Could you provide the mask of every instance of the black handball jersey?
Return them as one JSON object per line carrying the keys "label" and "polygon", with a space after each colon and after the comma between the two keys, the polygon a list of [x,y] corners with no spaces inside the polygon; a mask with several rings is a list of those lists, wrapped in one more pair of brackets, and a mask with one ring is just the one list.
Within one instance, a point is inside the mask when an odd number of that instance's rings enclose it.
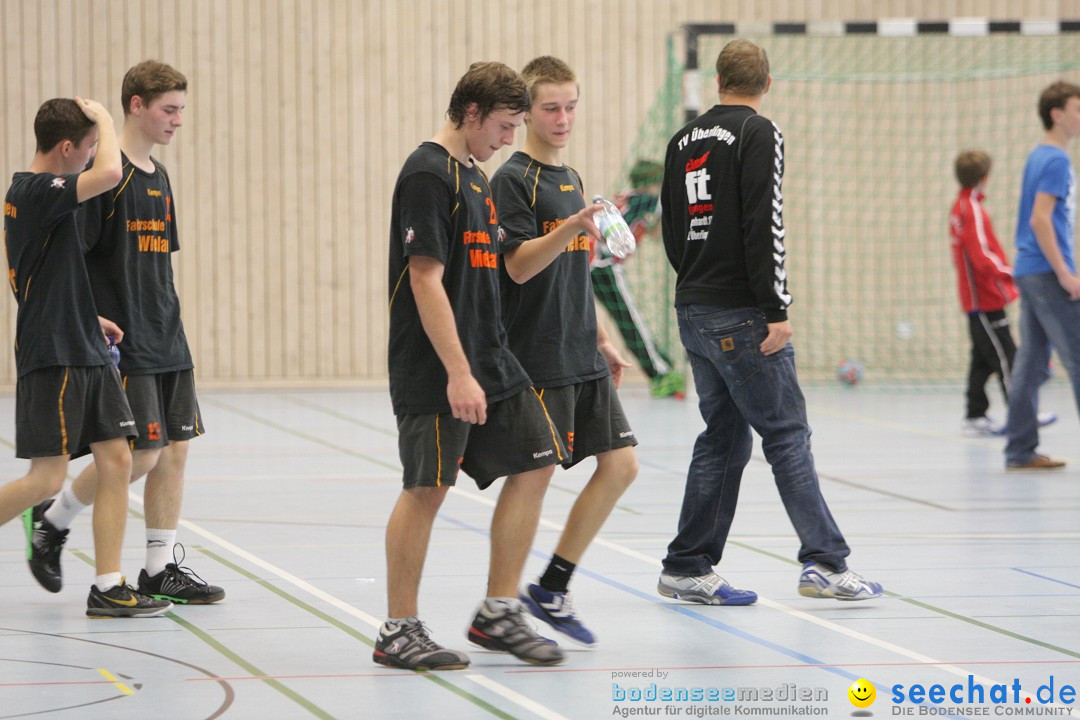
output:
{"label": "black handball jersey", "polygon": [[390,326],[388,356],[391,399],[395,414],[447,413],[451,410],[446,394],[447,374],[421,323],[408,274],[408,257],[415,255],[433,258],[444,264],[443,284],[453,311],[459,338],[472,372],[491,403],[525,390],[531,384],[528,376],[509,348],[502,322],[498,276],[499,224],[487,179],[477,167],[465,167],[437,143],[424,142],[408,157],[401,171],[393,193],[389,259]]}
{"label": "black handball jersey", "polygon": [[168,177],[163,167],[155,161],[154,173],[144,172],[122,154],[123,176],[118,187],[87,202],[81,216],[84,242],[87,248],[86,261],[99,314],[116,322],[125,333],[122,345],[120,370],[125,374],[143,375],[190,369],[193,363],[181,319],[179,299],[174,286],[171,254],[179,249],[175,204]]}
{"label": "black handball jersey", "polygon": [[668,145],[661,197],[662,208],[661,224],[666,253],[677,274],[675,305],[698,304],[727,308],[760,307],[769,323],[785,321],[791,300],[787,287],[785,236],[781,187],[784,170],[784,140],[778,126],[749,107],[740,105],[717,105],[678,131]]}
{"label": "black handball jersey", "polygon": [[9,271],[9,285],[18,303],[15,349],[18,376],[49,366],[100,366],[110,363],[106,342],[99,324],[76,221],[78,212],[77,189],[78,174],[67,175],[21,172],[15,174],[4,201],[4,232]]}
{"label": "black handball jersey", "polygon": [[[576,236],[550,265],[523,284],[514,283],[503,267],[500,272],[504,317],[511,349],[537,387],[555,387],[587,381],[611,374],[608,365],[597,349],[596,315],[589,263],[589,236],[583,233]],[[520,150],[514,153],[492,178],[492,189],[501,226],[505,233],[504,252],[530,240],[548,234],[585,206],[581,179],[570,167],[541,164]]]}

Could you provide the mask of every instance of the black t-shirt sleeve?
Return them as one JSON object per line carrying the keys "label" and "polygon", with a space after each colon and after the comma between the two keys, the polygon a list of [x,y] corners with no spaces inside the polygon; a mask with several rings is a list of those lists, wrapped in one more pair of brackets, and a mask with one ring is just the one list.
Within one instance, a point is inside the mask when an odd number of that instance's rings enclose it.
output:
{"label": "black t-shirt sleeve", "polygon": [[499,223],[504,235],[501,245],[501,251],[506,252],[538,236],[536,218],[526,184],[509,172],[497,173],[490,184],[497,212]]}
{"label": "black t-shirt sleeve", "polygon": [[[448,231],[452,226],[451,217],[457,200],[445,181],[432,173],[420,172],[403,179],[399,190],[399,224],[403,236],[397,239],[404,257],[415,255],[435,258],[445,265],[448,261],[450,242]],[[457,208],[456,212],[464,212],[464,208]]]}
{"label": "black t-shirt sleeve", "polygon": [[67,215],[75,210],[78,206],[77,186],[78,174],[62,175],[41,174],[34,179],[33,199],[42,230],[48,232],[57,226]]}

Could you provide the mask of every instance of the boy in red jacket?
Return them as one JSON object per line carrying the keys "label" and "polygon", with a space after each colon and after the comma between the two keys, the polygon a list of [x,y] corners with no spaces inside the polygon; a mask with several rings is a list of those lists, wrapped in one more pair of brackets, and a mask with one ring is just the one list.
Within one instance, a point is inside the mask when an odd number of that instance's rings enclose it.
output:
{"label": "boy in red jacket", "polygon": [[[963,431],[971,435],[1001,435],[1003,428],[986,415],[990,403],[984,386],[992,375],[998,375],[1004,396],[1008,397],[1009,378],[1016,350],[1004,307],[1019,296],[1013,280],[1012,269],[1004,254],[982,201],[991,166],[991,158],[982,150],[963,151],[955,158],[955,174],[961,188],[950,214],[951,249],[957,272],[960,304],[968,316],[972,348],[966,397],[968,407]],[[1051,412],[1039,416],[1040,425],[1050,424],[1058,418]]]}

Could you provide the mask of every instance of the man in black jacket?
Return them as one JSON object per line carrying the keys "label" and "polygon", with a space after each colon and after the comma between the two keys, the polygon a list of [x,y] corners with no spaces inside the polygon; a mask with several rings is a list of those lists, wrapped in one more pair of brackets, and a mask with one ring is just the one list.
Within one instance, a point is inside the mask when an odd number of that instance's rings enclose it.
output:
{"label": "man in black jacket", "polygon": [[662,193],[662,232],[667,255],[677,274],[675,299],[681,339],[689,355],[706,429],[698,436],[689,470],[677,535],[670,544],[657,590],[664,596],[708,604],[749,605],[758,599],[755,592],[734,588],[711,569],[720,561],[736,508],[740,482],[752,448],[751,428],[759,434],[785,508],[801,541],[799,593],[809,597],[861,600],[879,597],[883,588],[846,568],[849,549],[822,496],[814,466],[804,399],[797,380],[787,308],[791,301],[786,282],[782,192],[783,138],[779,128],[757,112],[771,82],[766,52],[752,42],[739,39],[725,45],[716,62],[720,103],[680,130],[668,144]]}

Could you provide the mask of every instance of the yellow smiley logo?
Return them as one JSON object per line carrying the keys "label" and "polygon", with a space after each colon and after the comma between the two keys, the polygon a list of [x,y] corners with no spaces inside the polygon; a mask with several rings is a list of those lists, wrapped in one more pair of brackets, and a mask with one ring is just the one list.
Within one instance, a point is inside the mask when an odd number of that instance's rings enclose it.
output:
{"label": "yellow smiley logo", "polygon": [[868,707],[873,703],[876,698],[876,692],[875,688],[871,683],[864,679],[859,679],[848,688],[848,696],[850,701],[855,707],[862,708]]}

